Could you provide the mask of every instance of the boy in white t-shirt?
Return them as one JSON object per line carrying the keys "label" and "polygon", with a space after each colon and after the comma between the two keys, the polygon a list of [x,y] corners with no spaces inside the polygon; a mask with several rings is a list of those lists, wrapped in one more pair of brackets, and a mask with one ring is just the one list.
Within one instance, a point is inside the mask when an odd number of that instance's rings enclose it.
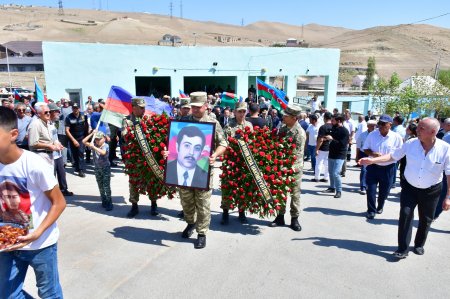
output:
{"label": "boy in white t-shirt", "polygon": [[56,221],[65,208],[66,202],[60,190],[52,168],[44,159],[33,153],[19,148],[15,142],[18,136],[17,116],[12,110],[0,106],[0,194],[1,198],[0,221],[8,220],[27,227],[29,231],[27,235],[18,238],[18,242],[7,251],[0,252],[0,293],[2,298],[18,298],[24,296],[22,289],[28,266],[33,268],[36,276],[39,298],[63,298],[62,290],[60,285],[57,264],[57,243],[59,232]]}

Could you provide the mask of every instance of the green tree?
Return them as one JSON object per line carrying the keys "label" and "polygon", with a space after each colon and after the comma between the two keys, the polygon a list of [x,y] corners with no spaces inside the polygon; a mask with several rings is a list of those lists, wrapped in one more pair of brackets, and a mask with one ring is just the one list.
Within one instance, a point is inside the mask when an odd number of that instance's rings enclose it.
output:
{"label": "green tree", "polygon": [[401,83],[401,81],[397,73],[393,72],[388,82],[385,78],[380,78],[375,84],[373,90],[372,89],[373,102],[372,106],[377,110],[380,115],[386,112],[387,106],[389,103],[389,109],[394,109],[392,108],[395,103],[390,103],[396,101],[398,97],[398,88]]}
{"label": "green tree", "polygon": [[412,112],[414,112],[418,110],[420,103],[420,95],[416,92],[415,88],[411,86],[407,86],[398,92],[396,97],[392,100],[388,101],[386,105],[386,113],[392,115],[397,111],[401,114],[405,116],[407,122],[409,118]]}
{"label": "green tree", "polygon": [[368,60],[367,68],[366,73],[366,77],[363,83],[363,89],[364,89],[371,91],[372,89],[373,91],[375,78],[374,77],[376,73],[376,68],[375,57],[369,57]]}
{"label": "green tree", "polygon": [[450,89],[450,69],[448,70],[443,70],[439,71],[438,78],[438,80],[441,84]]}

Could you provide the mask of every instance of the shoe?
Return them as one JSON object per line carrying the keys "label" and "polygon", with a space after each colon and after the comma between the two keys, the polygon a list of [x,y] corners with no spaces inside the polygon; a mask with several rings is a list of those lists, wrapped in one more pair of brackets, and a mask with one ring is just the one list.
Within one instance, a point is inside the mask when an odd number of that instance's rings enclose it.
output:
{"label": "shoe", "polygon": [[91,160],[86,160],[85,163],[90,164],[91,162]]}
{"label": "shoe", "polygon": [[110,162],[110,167],[117,167],[118,165],[118,164],[114,162]]}
{"label": "shoe", "polygon": [[366,217],[368,219],[374,219],[375,217],[375,213],[371,212],[367,212]]}
{"label": "shoe", "polygon": [[248,222],[248,221],[246,217],[245,212],[239,212],[239,216],[238,218],[242,225],[243,224],[247,224]]}
{"label": "shoe", "polygon": [[342,175],[341,173],[341,177],[345,177],[346,176],[344,172]]}
{"label": "shoe", "polygon": [[269,226],[271,227],[284,226],[285,224],[284,215],[278,215],[273,222],[271,222]]}
{"label": "shoe", "polygon": [[193,224],[188,224],[187,226],[182,233],[182,238],[189,238],[193,233],[195,229],[195,223]]}
{"label": "shoe", "polygon": [[314,178],[310,180],[313,182],[319,182],[319,180]]}
{"label": "shoe", "polygon": [[111,172],[110,177],[114,177],[115,175],[112,173]]}
{"label": "shoe", "polygon": [[139,212],[139,209],[137,203],[133,203],[131,209],[128,213],[127,216],[128,218],[132,218],[136,216]]}
{"label": "shoe", "polygon": [[74,194],[74,193],[67,190],[63,190],[65,191],[62,191],[62,194],[65,196],[73,196]]}
{"label": "shoe", "polygon": [[383,208],[379,208],[381,209],[377,209],[376,213],[378,214],[382,214],[383,212]]}
{"label": "shoe", "polygon": [[304,161],[309,161],[311,159],[307,158],[304,158]]}
{"label": "shoe", "polygon": [[205,247],[206,245],[206,236],[204,235],[200,235],[199,233],[195,247],[197,249],[201,249]]}
{"label": "shoe", "polygon": [[152,216],[156,216],[160,214],[159,213],[157,210],[157,205],[156,203],[151,205],[151,209],[150,213]]}
{"label": "shoe", "polygon": [[178,214],[177,216],[181,219],[185,218],[184,217],[184,212],[182,209]]}
{"label": "shoe", "polygon": [[396,258],[401,259],[403,259],[407,257],[408,255],[408,251],[398,251],[398,250],[393,253],[393,254]]}
{"label": "shoe", "polygon": [[79,177],[80,177],[84,178],[86,176],[83,171],[79,171],[79,175],[78,173]]}
{"label": "shoe", "polygon": [[323,191],[325,193],[335,193],[335,189],[333,188],[329,188]]}
{"label": "shoe", "polygon": [[360,189],[359,194],[364,195],[366,195],[366,191],[365,190],[361,190]]}
{"label": "shoe", "polygon": [[318,181],[323,182],[328,182],[328,180],[326,179],[321,179]]}
{"label": "shoe", "polygon": [[222,218],[220,224],[223,225],[228,225],[229,221],[229,210],[227,209],[223,209]]}
{"label": "shoe", "polygon": [[418,255],[424,255],[424,248],[422,247],[414,247],[414,248],[413,252]]}
{"label": "shoe", "polygon": [[337,191],[335,195],[334,194],[334,198],[341,198],[341,192]]}
{"label": "shoe", "polygon": [[110,201],[106,203],[105,211],[106,209],[106,211],[110,211],[113,210],[113,206],[112,201]]}
{"label": "shoe", "polygon": [[290,228],[295,231],[301,231],[302,229],[302,228],[298,220],[298,217],[292,217],[291,221]]}

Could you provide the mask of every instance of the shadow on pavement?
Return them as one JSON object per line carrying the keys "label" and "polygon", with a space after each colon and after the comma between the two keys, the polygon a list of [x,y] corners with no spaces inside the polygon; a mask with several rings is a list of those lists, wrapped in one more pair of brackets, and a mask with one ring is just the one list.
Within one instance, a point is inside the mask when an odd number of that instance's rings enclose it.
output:
{"label": "shadow on pavement", "polygon": [[155,245],[159,246],[170,247],[162,242],[165,241],[170,241],[188,243],[194,243],[194,240],[191,236],[191,239],[183,239],[181,236],[181,232],[171,233],[165,231],[161,231],[155,230],[148,228],[140,228],[128,226],[124,226],[122,227],[118,227],[108,232],[116,238],[120,238],[129,241],[139,243]]}
{"label": "shadow on pavement", "polygon": [[397,262],[398,260],[391,254],[398,248],[395,246],[385,246],[361,241],[353,240],[333,239],[329,238],[317,237],[312,237],[308,238],[295,238],[291,241],[301,241],[312,240],[315,245],[326,247],[336,247],[338,248],[356,252],[360,252],[372,255],[379,256],[386,259],[386,261],[391,262]]}
{"label": "shadow on pavement", "polygon": [[320,212],[326,215],[341,216],[347,216],[364,217],[365,215],[365,213],[364,212],[358,213],[350,211],[344,210],[333,209],[329,208],[315,207],[310,207],[306,208],[302,211],[309,212]]}
{"label": "shadow on pavement", "polygon": [[236,234],[236,233],[244,235],[256,235],[261,233],[260,226],[268,226],[269,221],[251,218],[247,216],[248,224],[241,224],[238,219],[238,212],[231,212],[229,218],[229,225],[224,225],[220,224],[222,217],[222,212],[218,213],[211,213],[211,219],[210,230]]}

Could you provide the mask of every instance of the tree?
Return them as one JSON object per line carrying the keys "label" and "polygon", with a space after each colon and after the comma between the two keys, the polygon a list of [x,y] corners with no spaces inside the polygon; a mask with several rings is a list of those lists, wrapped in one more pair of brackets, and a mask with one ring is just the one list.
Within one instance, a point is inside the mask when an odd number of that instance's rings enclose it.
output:
{"label": "tree", "polygon": [[367,68],[366,73],[366,77],[363,83],[363,89],[364,89],[371,91],[372,89],[373,91],[375,78],[374,77],[376,73],[375,57],[369,57],[368,60]]}
{"label": "tree", "polygon": [[448,70],[443,70],[439,71],[438,78],[438,80],[441,84],[450,89],[450,69]]}
{"label": "tree", "polygon": [[373,90],[373,103],[372,105],[379,114],[382,114],[386,112],[387,106],[389,104],[390,110],[394,103],[390,103],[396,101],[398,97],[398,88],[401,83],[401,81],[397,73],[395,71],[390,78],[388,82],[385,78],[380,78],[375,84]]}
{"label": "tree", "polygon": [[412,113],[418,110],[420,103],[420,95],[416,92],[415,88],[411,86],[407,86],[401,90],[397,93],[397,97],[393,100],[389,101],[386,106],[386,113],[392,115],[397,111],[401,114],[406,117],[406,122],[408,122],[411,114]]}

